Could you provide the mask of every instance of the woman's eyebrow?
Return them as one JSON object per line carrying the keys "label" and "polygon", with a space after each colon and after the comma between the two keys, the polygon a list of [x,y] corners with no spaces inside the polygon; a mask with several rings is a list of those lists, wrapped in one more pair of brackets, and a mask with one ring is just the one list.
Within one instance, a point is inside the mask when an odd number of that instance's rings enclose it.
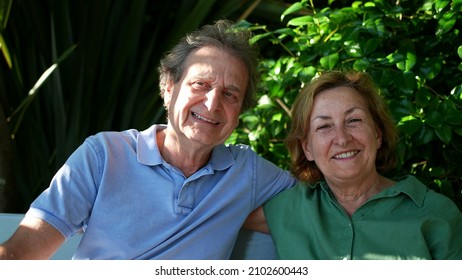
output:
{"label": "woman's eyebrow", "polygon": [[[317,115],[312,118],[311,121],[318,120],[316,119],[324,120],[328,120],[333,118],[327,115],[319,114],[321,115]],[[347,110],[346,110],[344,115],[347,115],[352,113],[357,110],[365,111],[360,107],[354,106]]]}
{"label": "woman's eyebrow", "polygon": [[332,117],[325,115],[316,115],[318,116],[314,116],[311,120],[312,121],[319,120],[317,119],[322,120],[327,120],[332,119]]}

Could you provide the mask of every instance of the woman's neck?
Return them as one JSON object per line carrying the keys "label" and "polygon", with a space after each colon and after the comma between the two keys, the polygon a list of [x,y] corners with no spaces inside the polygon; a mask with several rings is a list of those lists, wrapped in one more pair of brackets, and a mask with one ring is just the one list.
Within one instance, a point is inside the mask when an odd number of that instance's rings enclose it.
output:
{"label": "woman's neck", "polygon": [[364,180],[361,182],[357,182],[350,184],[343,183],[339,184],[329,184],[331,190],[337,200],[351,217],[355,213],[357,209],[367,202],[370,198],[387,188],[394,184],[393,181],[378,174],[368,179]]}

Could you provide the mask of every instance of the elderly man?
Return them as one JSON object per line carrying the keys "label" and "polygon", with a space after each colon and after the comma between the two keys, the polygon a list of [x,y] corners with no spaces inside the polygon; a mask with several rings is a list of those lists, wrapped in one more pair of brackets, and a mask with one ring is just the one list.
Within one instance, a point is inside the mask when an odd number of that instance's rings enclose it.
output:
{"label": "elderly man", "polygon": [[295,184],[295,180],[290,174],[257,155],[246,146],[223,144],[238,124],[239,113],[253,105],[256,83],[256,51],[248,42],[250,34],[246,31],[235,29],[229,21],[219,21],[212,25],[208,25],[186,36],[162,59],[160,67],[160,86],[168,116],[167,125],[155,125],[141,132],[134,129],[121,132],[102,132],[88,138],[70,157],[53,179],[49,187],[34,201],[15,234],[0,247],[0,257],[7,259],[45,259],[50,257],[66,239],[80,231],[85,232],[73,259],[228,259],[241,226],[252,211],[279,192]]}

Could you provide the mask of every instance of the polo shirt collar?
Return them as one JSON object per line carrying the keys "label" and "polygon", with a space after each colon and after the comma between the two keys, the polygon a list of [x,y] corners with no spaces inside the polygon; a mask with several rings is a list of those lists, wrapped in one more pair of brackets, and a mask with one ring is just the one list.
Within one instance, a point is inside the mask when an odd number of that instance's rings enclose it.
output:
{"label": "polo shirt collar", "polygon": [[[390,197],[398,195],[402,193],[410,197],[418,207],[422,207],[427,191],[427,187],[424,185],[416,178],[413,176],[409,175],[397,179],[397,183],[381,192],[382,193],[377,194],[376,198],[381,197]],[[326,191],[330,194],[330,189],[324,180],[313,184],[309,184],[309,187],[314,188],[312,189],[319,187]]]}
{"label": "polo shirt collar", "polygon": [[138,162],[142,164],[152,166],[162,164],[163,160],[157,145],[156,131],[164,129],[168,126],[164,125],[154,125],[141,132],[137,135],[136,149]]}
{"label": "polo shirt collar", "polygon": [[427,187],[420,182],[416,177],[409,175],[398,179],[396,184],[390,188],[386,190],[390,194],[396,194],[403,193],[410,197],[414,202],[414,203],[420,207],[423,205],[424,201],[427,191]]}
{"label": "polo shirt collar", "polygon": [[[156,134],[157,131],[161,130],[166,128],[167,126],[163,124],[156,124],[145,130],[140,132],[137,137],[137,155],[138,161],[142,164],[151,166],[163,164],[163,159],[158,148]],[[233,165],[235,161],[233,156],[229,149],[224,145],[222,144],[215,147],[212,151],[211,157],[207,166],[209,166],[213,169],[218,171],[226,169]]]}

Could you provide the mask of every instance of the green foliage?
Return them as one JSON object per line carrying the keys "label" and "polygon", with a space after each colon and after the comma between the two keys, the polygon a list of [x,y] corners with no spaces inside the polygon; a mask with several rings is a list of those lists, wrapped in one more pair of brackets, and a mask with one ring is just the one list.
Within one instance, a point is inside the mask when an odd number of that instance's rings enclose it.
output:
{"label": "green foliage", "polygon": [[[206,22],[225,17],[236,19],[248,14],[256,15],[249,22],[265,21],[261,24],[245,23],[256,32],[255,41],[262,50],[264,59],[260,66],[263,80],[259,104],[255,109],[242,114],[241,125],[228,141],[249,143],[257,152],[286,169],[289,162],[284,139],[290,124],[289,109],[301,86],[326,69],[353,68],[371,73],[389,102],[402,136],[399,148],[401,163],[394,176],[406,173],[414,174],[431,187],[451,197],[461,205],[462,127],[462,72],[461,0],[419,1],[381,1],[345,1],[341,0],[313,1],[302,0],[282,9],[285,1],[203,0],[199,1],[179,0],[164,1],[80,0],[0,0],[0,178],[0,191],[2,182],[10,183],[10,177],[1,173],[3,167],[15,166],[15,181],[12,185],[16,193],[15,211],[24,211],[32,199],[46,187],[55,171],[67,157],[88,135],[104,130],[119,130],[131,127],[142,129],[155,122],[164,122],[164,113],[158,96],[156,70],[160,56],[182,35]],[[257,8],[250,13],[252,4],[259,2]],[[280,18],[276,24],[267,18]]]}
{"label": "green foliage", "polygon": [[239,141],[247,143],[264,156],[283,167],[287,167],[288,160],[283,141],[290,125],[289,108],[301,87],[322,71],[334,69],[354,69],[369,72],[381,89],[381,93],[389,103],[401,136],[399,147],[400,163],[396,171],[388,176],[397,176],[410,173],[415,175],[430,187],[450,197],[462,207],[462,33],[462,1],[401,1],[397,2],[381,0],[348,2],[344,4],[331,1],[333,6],[323,7],[314,6],[312,1],[303,0],[294,4],[281,14],[281,20],[285,26],[271,31],[264,25],[256,24],[250,25],[256,34],[254,40],[266,50],[265,59],[261,66],[263,85],[260,91],[260,102],[257,108],[243,114],[240,126],[229,142]]}

